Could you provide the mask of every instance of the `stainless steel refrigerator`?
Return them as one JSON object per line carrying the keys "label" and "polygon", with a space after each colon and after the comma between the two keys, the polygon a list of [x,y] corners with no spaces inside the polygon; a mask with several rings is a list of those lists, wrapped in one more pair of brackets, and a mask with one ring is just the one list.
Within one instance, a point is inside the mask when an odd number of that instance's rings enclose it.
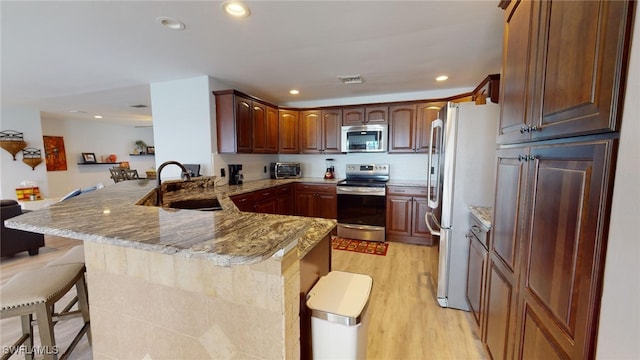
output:
{"label": "stainless steel refrigerator", "polygon": [[476,105],[472,102],[462,103],[448,103],[445,117],[432,122],[431,141],[428,164],[431,174],[428,179],[429,186],[432,190],[428,200],[429,211],[425,214],[425,220],[432,234],[439,237],[437,274],[434,274],[437,282],[437,299],[440,306],[465,310],[469,310],[466,300],[466,285],[469,242],[465,235],[471,225],[469,206],[492,206],[494,202],[496,162],[496,138],[499,115],[499,105],[488,102],[483,105]]}

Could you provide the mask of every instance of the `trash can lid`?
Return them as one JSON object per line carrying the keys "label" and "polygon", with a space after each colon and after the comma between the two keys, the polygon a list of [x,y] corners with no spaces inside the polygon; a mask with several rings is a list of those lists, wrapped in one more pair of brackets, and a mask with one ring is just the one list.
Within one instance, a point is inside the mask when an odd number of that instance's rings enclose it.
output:
{"label": "trash can lid", "polygon": [[350,326],[359,324],[366,310],[373,281],[371,277],[367,275],[351,273],[339,271],[332,271],[325,276],[321,277],[307,295],[307,305],[311,312],[311,316],[325,320]]}

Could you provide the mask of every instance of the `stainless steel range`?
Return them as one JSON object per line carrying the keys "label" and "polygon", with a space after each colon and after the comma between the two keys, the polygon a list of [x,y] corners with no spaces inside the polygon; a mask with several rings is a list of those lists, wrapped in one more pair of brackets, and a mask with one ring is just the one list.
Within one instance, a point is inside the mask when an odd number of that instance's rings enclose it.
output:
{"label": "stainless steel range", "polygon": [[338,236],[345,238],[385,242],[386,206],[386,183],[389,179],[389,164],[347,164],[346,169],[346,179],[338,182],[337,187],[338,226],[337,231]]}

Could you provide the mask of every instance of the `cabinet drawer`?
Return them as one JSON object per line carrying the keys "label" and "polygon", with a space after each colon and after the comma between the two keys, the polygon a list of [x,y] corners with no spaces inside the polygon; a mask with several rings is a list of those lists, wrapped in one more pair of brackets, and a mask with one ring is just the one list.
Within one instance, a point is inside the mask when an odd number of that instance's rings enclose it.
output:
{"label": "cabinet drawer", "polygon": [[276,193],[276,189],[274,188],[267,188],[269,189],[260,190],[253,192],[255,201],[259,201],[275,197]]}
{"label": "cabinet drawer", "polygon": [[473,237],[479,240],[479,241],[487,251],[488,249],[488,231],[471,215],[471,226],[469,229],[467,236],[469,237]]}
{"label": "cabinet drawer", "polygon": [[297,183],[296,186],[296,191],[302,191],[319,193],[334,194],[336,193],[336,185],[317,184],[305,183]]}
{"label": "cabinet drawer", "polygon": [[427,187],[421,187],[399,186],[387,186],[387,195],[397,195],[414,196],[427,197],[428,191]]}

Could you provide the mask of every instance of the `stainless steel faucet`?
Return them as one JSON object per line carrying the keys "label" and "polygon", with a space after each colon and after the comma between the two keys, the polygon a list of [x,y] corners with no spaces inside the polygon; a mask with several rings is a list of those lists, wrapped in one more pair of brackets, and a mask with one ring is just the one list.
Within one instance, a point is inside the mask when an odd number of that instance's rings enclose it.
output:
{"label": "stainless steel faucet", "polygon": [[179,166],[182,170],[181,178],[186,178],[187,181],[192,180],[188,170],[180,163],[176,161],[166,161],[159,166],[157,170],[157,206],[162,206],[162,200],[161,177],[161,173],[164,167],[171,164]]}

